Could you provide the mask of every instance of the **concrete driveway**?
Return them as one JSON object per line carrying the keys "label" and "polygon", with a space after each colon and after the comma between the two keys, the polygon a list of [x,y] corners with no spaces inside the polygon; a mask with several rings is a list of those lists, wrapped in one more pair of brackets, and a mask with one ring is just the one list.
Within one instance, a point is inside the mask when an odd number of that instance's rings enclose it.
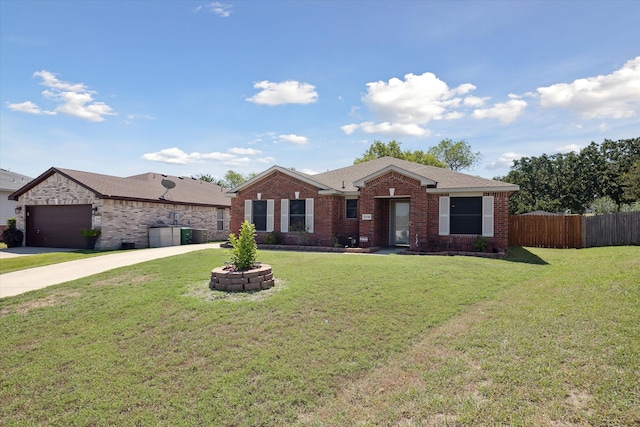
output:
{"label": "concrete driveway", "polygon": [[[29,291],[43,288],[52,285],[66,282],[121,267],[161,258],[177,255],[199,250],[215,248],[220,248],[219,243],[208,243],[133,250],[98,256],[23,270],[0,275],[0,298],[13,296]],[[71,251],[67,249],[43,248],[27,248],[0,249],[0,262],[4,259],[17,256],[28,256],[32,254]]]}

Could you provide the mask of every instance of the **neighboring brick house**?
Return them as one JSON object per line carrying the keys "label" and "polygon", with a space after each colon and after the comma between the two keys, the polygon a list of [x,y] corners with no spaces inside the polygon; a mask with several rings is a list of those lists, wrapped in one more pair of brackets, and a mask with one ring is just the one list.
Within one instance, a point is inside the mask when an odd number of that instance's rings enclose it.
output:
{"label": "neighboring brick house", "polygon": [[223,188],[214,184],[190,177],[176,177],[153,173],[147,173],[125,178],[53,167],[14,193],[9,197],[17,202],[16,213],[17,227],[25,232],[25,246],[84,248],[84,238],[80,233],[81,228],[99,228],[102,232],[95,248],[106,249],[120,248],[123,243],[133,244],[137,248],[149,246],[149,227],[180,226],[206,231],[207,240],[225,240],[229,233],[230,201]]}
{"label": "neighboring brick house", "polygon": [[322,246],[351,245],[366,247],[406,246],[411,250],[424,252],[449,250],[472,251],[474,242],[480,235],[487,239],[490,251],[506,251],[508,244],[508,198],[520,188],[515,185],[397,159],[386,157],[315,175],[310,175],[276,165],[228,192],[232,195],[231,210],[231,230],[238,230],[245,219],[255,224],[259,242],[270,232],[279,232],[286,244],[309,243]]}

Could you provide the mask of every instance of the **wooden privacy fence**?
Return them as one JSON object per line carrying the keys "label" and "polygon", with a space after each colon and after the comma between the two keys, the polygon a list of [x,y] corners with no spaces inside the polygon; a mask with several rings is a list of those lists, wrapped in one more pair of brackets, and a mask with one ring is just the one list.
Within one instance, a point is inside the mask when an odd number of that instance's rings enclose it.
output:
{"label": "wooden privacy fence", "polygon": [[515,215],[509,217],[509,245],[514,246],[546,247],[551,248],[581,248],[581,216],[528,215],[520,216]]}
{"label": "wooden privacy fence", "polygon": [[509,217],[509,245],[516,246],[545,247],[552,248],[577,248],[622,245],[640,245],[640,212],[625,212],[612,214],[592,216],[568,215],[513,215]]}

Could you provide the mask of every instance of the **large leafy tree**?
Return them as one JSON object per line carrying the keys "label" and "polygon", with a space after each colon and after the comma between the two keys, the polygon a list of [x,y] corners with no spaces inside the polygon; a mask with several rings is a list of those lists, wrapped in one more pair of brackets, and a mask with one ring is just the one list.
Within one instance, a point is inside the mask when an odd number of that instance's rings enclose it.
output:
{"label": "large leafy tree", "polygon": [[412,151],[410,150],[402,150],[401,143],[394,140],[386,143],[376,140],[365,152],[363,155],[355,159],[354,164],[361,163],[383,157],[392,157],[417,163],[439,167],[444,167],[444,164],[437,159],[430,153],[419,150]]}
{"label": "large leafy tree", "polygon": [[458,171],[470,168],[478,164],[481,160],[481,156],[480,152],[473,152],[469,144],[465,140],[455,141],[448,139],[444,139],[436,146],[429,149],[427,153],[432,155],[441,162],[444,163],[446,168],[454,171]]}
{"label": "large leafy tree", "polygon": [[634,202],[640,201],[640,160],[637,160],[624,175],[622,179],[622,183],[624,194],[625,201]]}
{"label": "large leafy tree", "polygon": [[[535,210],[560,211],[570,210],[575,213],[580,213],[593,204],[594,200],[605,197],[610,199],[619,207],[624,200],[632,201],[633,196],[629,197],[627,178],[634,176],[632,166],[640,160],[640,138],[615,141],[606,140],[600,145],[593,142],[578,153],[543,155],[539,157],[525,157],[515,161],[507,176],[498,179],[519,185],[521,190],[510,198],[509,213],[516,214]],[[633,189],[633,178],[628,178],[632,180],[630,184]]]}

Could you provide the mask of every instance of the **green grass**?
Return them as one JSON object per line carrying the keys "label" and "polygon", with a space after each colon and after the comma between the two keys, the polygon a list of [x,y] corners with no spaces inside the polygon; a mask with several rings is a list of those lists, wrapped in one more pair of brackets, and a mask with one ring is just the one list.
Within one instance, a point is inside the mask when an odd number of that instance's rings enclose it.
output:
{"label": "green grass", "polygon": [[247,295],[231,295],[207,290],[209,271],[227,260],[225,251],[207,250],[136,265],[10,298],[0,299],[0,425],[314,425],[631,425],[640,423],[640,247],[618,247],[576,250],[518,249],[510,261],[478,258],[323,254],[260,251],[260,260],[273,265],[278,282],[273,290]]}
{"label": "green grass", "polygon": [[0,274],[58,263],[107,254],[113,253],[115,251],[81,250],[77,250],[69,252],[58,252],[38,254],[32,255],[18,256],[7,258],[3,258],[0,263]]}

